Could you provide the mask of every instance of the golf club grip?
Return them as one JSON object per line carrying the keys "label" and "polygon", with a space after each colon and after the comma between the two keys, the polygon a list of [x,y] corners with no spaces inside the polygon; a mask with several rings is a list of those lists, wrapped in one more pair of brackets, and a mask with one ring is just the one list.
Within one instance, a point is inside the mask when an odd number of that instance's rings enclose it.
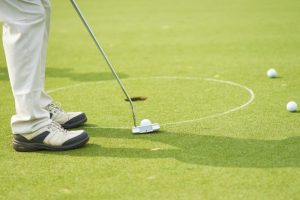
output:
{"label": "golf club grip", "polygon": [[83,15],[76,2],[74,1],[76,0],[70,0],[72,4],[80,18],[93,40],[98,49],[104,58],[113,75],[114,75],[120,86],[125,95],[129,100],[130,105],[133,117],[134,124],[135,128],[137,126],[136,119],[136,115],[133,103],[128,93],[120,79],[111,63],[108,58],[106,54],[98,41],[95,35],[88,24],[87,21]]}

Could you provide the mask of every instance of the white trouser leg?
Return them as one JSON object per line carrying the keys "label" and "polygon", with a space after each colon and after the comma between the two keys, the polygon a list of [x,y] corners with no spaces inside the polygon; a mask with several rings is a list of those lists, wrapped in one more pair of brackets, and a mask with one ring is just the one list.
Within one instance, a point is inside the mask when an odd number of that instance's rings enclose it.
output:
{"label": "white trouser leg", "polygon": [[41,53],[43,50],[46,29],[46,19],[45,8],[40,0],[0,0],[0,19],[4,22],[3,29],[3,42],[11,84],[15,100],[16,114],[12,117],[11,121],[13,133],[18,134],[28,133],[36,130],[51,123],[48,112],[41,107],[40,102],[44,84],[41,78],[43,62],[41,58]]}
{"label": "white trouser leg", "polygon": [[[51,9],[51,5],[49,0],[41,0],[43,6],[45,10],[46,18],[46,30],[44,34],[44,39],[43,44],[41,57],[42,63],[41,77],[41,81],[43,84],[43,90],[44,89],[45,77],[46,55],[47,53],[48,41],[50,29],[50,21]],[[42,92],[40,103],[40,104],[43,109],[45,107],[54,101],[52,99],[49,95],[48,96],[44,90]]]}

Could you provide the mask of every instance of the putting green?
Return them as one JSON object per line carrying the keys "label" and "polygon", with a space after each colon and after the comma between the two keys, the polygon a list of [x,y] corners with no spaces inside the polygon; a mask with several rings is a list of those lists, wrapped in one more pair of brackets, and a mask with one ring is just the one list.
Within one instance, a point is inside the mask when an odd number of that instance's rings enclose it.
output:
{"label": "putting green", "polygon": [[[242,85],[228,81],[224,81],[215,79],[203,79],[195,77],[145,77],[141,78],[132,78],[123,80],[133,96],[142,96],[147,97],[146,101],[134,103],[138,115],[140,119],[147,118],[152,119],[158,122],[162,125],[173,125],[187,123],[196,123],[203,119],[218,117],[237,111],[244,108],[254,101],[254,95],[252,90]],[[129,124],[132,124],[129,104],[124,101],[123,93],[116,91],[121,89],[113,81],[102,81],[94,83],[87,83],[77,84],[51,90],[49,92],[56,100],[63,101],[67,105],[74,105],[74,98],[78,105],[90,116],[97,120],[89,122],[100,127],[122,128],[126,127],[130,129]],[[77,106],[69,107],[68,110],[74,110]],[[90,103],[86,104],[86,97],[90,99]],[[230,95],[224,96],[224,91]],[[93,87],[93,92],[89,89]],[[79,96],[77,91],[81,91]],[[90,104],[95,105],[91,107]]]}
{"label": "putting green", "polygon": [[[196,199],[226,199],[231,200],[272,199],[276,200],[299,199],[300,195],[300,112],[290,113],[285,110],[287,102],[293,100],[300,104],[299,54],[300,44],[300,0],[283,1],[279,0],[184,0],[122,0],[78,0],[79,5],[132,96],[145,96],[148,100],[135,103],[139,122],[143,117],[162,124],[162,131],[156,134],[132,135],[130,129],[132,122],[130,109],[117,83],[112,76],[69,1],[52,0],[52,25],[48,54],[46,78],[46,89],[56,101],[60,102],[66,111],[83,111],[87,113],[88,123],[80,128],[88,131],[91,140],[84,148],[65,152],[44,152],[20,153],[13,151],[10,118],[14,113],[14,102],[10,87],[3,49],[0,49],[0,199],[73,199],[107,199],[136,200],[171,199],[177,200]],[[266,75],[268,68],[276,68],[280,78],[269,79]]]}

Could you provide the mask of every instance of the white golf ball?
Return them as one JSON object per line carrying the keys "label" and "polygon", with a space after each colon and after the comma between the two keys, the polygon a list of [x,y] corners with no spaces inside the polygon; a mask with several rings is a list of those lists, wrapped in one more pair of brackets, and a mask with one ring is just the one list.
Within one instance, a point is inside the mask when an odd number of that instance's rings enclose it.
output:
{"label": "white golf ball", "polygon": [[140,124],[142,126],[146,126],[151,125],[151,121],[148,119],[143,119]]}
{"label": "white golf ball", "polygon": [[296,112],[297,110],[297,103],[293,101],[290,101],[287,105],[287,110],[290,112]]}
{"label": "white golf ball", "polygon": [[267,76],[270,78],[274,78],[277,77],[277,71],[276,70],[272,68],[271,70],[270,68],[267,72]]}

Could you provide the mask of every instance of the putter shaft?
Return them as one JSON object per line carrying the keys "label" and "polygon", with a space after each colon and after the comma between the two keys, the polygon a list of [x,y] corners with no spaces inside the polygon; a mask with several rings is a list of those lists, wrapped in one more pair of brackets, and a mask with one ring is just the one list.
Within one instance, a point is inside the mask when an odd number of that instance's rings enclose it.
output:
{"label": "putter shaft", "polygon": [[91,29],[82,13],[77,4],[75,1],[76,0],[71,0],[71,2],[77,13],[88,31],[98,49],[101,53],[105,60],[112,73],[118,82],[123,92],[129,101],[132,113],[134,124],[135,128],[137,126],[136,119],[136,114],[133,103],[124,85],[120,79],[114,68],[104,50],[101,46],[92,30]]}

